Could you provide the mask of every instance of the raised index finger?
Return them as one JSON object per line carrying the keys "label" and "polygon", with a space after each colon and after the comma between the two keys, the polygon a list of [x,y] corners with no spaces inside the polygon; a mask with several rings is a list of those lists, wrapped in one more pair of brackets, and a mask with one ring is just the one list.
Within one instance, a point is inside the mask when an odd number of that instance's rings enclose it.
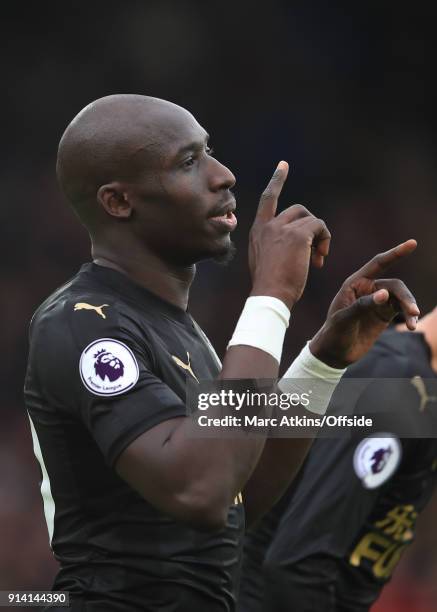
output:
{"label": "raised index finger", "polygon": [[288,163],[284,161],[280,161],[270,181],[261,196],[255,219],[255,222],[267,222],[275,216],[278,199],[287,177],[289,168]]}
{"label": "raised index finger", "polygon": [[411,253],[417,248],[417,242],[413,238],[385,252],[379,254],[374,257],[358,271],[352,275],[353,277],[357,276],[375,279],[382,275],[390,266]]}

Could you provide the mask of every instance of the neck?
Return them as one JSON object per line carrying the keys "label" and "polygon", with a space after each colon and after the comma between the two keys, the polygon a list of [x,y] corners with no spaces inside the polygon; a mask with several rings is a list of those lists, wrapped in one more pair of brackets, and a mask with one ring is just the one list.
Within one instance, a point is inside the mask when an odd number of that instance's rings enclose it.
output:
{"label": "neck", "polygon": [[164,300],[184,310],[188,308],[189,290],[195,275],[196,269],[195,264],[184,266],[178,266],[165,261],[149,251],[142,250],[140,257],[133,249],[128,252],[120,252],[119,247],[116,254],[109,249],[93,242],[92,249],[92,255],[94,263],[114,269],[126,275],[133,281],[149,290]]}
{"label": "neck", "polygon": [[[419,320],[415,331],[421,333],[425,336],[426,341],[430,347],[432,355],[431,361],[431,365],[434,370],[437,371],[437,307]],[[396,327],[401,331],[406,331],[406,325],[400,325]]]}

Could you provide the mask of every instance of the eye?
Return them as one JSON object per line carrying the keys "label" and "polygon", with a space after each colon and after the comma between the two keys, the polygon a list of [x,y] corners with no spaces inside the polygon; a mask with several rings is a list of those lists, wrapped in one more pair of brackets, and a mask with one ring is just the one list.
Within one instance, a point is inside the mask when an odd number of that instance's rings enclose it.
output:
{"label": "eye", "polygon": [[[199,159],[201,154],[200,152],[198,153],[190,155],[187,159],[185,159],[182,163],[182,167],[185,168],[189,168],[193,166]],[[212,147],[208,146],[205,146],[204,153],[209,156],[213,155],[214,151]]]}
{"label": "eye", "polygon": [[192,155],[184,161],[182,165],[185,169],[186,168],[193,166],[197,158],[197,156],[196,155]]}

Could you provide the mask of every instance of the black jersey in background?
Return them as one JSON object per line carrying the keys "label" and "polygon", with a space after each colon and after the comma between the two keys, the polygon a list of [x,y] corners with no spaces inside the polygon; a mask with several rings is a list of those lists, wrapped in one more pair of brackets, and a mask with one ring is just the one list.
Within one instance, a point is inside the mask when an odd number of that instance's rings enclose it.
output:
{"label": "black jersey in background", "polygon": [[238,502],[230,508],[226,529],[213,534],[201,532],[179,523],[151,506],[116,474],[113,466],[119,455],[137,436],[165,420],[187,415],[184,402],[186,378],[214,379],[220,370],[218,358],[188,313],[162,300],[117,271],[87,263],[73,279],[44,302],[33,317],[30,333],[30,352],[25,387],[26,404],[30,419],[35,451],[42,470],[42,495],[52,549],[60,567],[53,589],[69,591],[73,610],[106,612],[140,610],[147,612],[190,612],[201,610],[212,612],[229,612],[235,609],[244,520],[243,507]]}
{"label": "black jersey in background", "polygon": [[[404,549],[413,539],[416,518],[431,497],[435,481],[437,441],[431,438],[398,438],[384,430],[373,439],[352,437],[316,440],[297,479],[280,501],[245,538],[244,556],[238,612],[359,612],[368,610],[391,575]],[[366,393],[364,400],[370,412],[386,414],[388,403],[391,410],[401,409],[410,411],[411,421],[430,419],[435,424],[437,413],[436,398],[426,388],[426,381],[435,382],[436,374],[430,367],[430,351],[422,334],[388,330],[362,360],[348,369],[345,377],[403,379],[404,385],[387,385],[388,394],[380,393],[381,385]],[[408,401],[397,401],[396,390],[408,396]],[[359,414],[367,408],[360,401]],[[372,470],[363,469],[370,460]]]}

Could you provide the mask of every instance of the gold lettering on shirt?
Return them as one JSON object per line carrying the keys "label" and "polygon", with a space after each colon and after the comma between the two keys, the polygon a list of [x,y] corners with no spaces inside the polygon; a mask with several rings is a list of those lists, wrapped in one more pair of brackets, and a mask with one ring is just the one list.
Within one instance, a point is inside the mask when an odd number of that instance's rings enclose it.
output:
{"label": "gold lettering on shirt", "polygon": [[417,515],[413,505],[401,505],[391,509],[383,519],[375,522],[374,527],[379,531],[371,531],[365,534],[358,543],[350,556],[349,561],[352,566],[358,567],[366,562],[370,562],[372,571],[375,577],[385,579],[390,577],[407,545],[412,541],[415,522]]}

